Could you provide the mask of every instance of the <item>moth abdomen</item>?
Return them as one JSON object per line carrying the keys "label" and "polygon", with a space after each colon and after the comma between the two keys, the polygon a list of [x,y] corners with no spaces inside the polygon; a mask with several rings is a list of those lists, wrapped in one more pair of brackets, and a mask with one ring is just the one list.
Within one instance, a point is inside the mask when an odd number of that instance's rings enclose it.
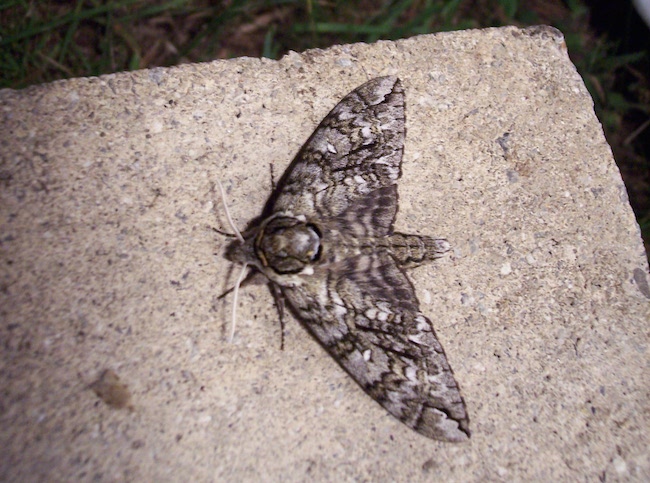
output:
{"label": "moth abdomen", "polygon": [[391,254],[398,264],[409,267],[418,265],[442,257],[445,253],[449,251],[451,246],[447,240],[433,237],[409,234],[398,233],[388,236],[388,248]]}

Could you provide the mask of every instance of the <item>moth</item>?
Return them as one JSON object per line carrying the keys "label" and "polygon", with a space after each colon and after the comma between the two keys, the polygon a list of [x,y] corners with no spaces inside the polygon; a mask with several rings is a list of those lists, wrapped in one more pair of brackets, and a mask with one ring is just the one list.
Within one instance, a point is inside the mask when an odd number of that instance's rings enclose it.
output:
{"label": "moth", "polygon": [[371,79],[344,97],[322,121],[300,150],[275,187],[260,216],[252,220],[239,238],[227,244],[225,258],[266,275],[280,314],[285,303],[311,334],[369,395],[403,423],[429,438],[459,443],[469,438],[469,421],[464,402],[443,349],[437,338],[430,320],[421,313],[415,291],[404,270],[440,257],[451,248],[445,239],[394,232],[393,226],[398,208],[397,182],[400,177],[405,135],[404,89],[396,76]]}

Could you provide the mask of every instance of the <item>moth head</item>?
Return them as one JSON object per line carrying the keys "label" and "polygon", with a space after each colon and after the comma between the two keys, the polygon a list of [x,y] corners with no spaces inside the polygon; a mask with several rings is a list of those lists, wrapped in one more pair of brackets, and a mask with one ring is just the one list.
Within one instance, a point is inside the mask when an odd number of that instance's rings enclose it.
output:
{"label": "moth head", "polygon": [[316,225],[308,222],[303,219],[279,214],[269,218],[263,222],[260,229],[255,238],[254,246],[256,255],[264,270],[269,268],[278,274],[293,274],[302,272],[311,269],[310,265],[319,259],[322,250],[321,241],[322,234]]}
{"label": "moth head", "polygon": [[257,231],[250,233],[243,233],[243,240],[236,239],[231,241],[226,247],[224,256],[228,260],[234,263],[240,264],[257,265],[254,244]]}

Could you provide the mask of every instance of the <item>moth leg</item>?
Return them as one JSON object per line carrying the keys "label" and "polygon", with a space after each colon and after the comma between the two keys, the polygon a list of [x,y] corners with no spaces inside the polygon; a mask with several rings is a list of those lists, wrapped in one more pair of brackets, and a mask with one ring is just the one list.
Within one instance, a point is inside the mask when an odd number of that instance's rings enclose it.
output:
{"label": "moth leg", "polygon": [[[250,271],[242,281],[240,286],[242,287],[248,285],[254,277],[255,279],[258,274],[259,273],[254,271]],[[217,297],[217,301],[222,299],[229,294],[232,293],[235,287],[233,286],[226,290]],[[232,273],[233,265],[230,265],[226,280],[229,278]]]}
{"label": "moth leg", "polygon": [[269,163],[270,172],[271,186],[271,191],[274,192],[276,188],[276,185],[274,176],[273,163]]}
{"label": "moth leg", "polygon": [[285,299],[280,287],[273,283],[269,283],[268,285],[273,296],[277,312],[279,317],[281,329],[281,343],[280,350],[284,350],[285,326],[284,319]]}
{"label": "moth leg", "polygon": [[214,227],[208,227],[210,228],[215,232],[223,236],[230,238],[236,238],[236,235],[221,230]]}

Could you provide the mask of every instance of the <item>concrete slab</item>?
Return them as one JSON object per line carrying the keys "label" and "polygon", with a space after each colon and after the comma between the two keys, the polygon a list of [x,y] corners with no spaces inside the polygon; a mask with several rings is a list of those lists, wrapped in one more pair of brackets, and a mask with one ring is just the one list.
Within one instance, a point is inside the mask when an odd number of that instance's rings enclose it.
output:
{"label": "concrete slab", "polygon": [[[650,480],[650,457],[648,324],[650,315],[647,260],[624,186],[582,80],[569,60],[561,33],[544,27],[524,30],[509,28],[445,33],[370,45],[348,45],[288,55],[279,61],[247,58],[65,81],[0,93],[2,110],[0,216],[2,353],[1,357],[0,480],[199,481],[413,481]],[[391,74],[403,79],[407,106],[407,135],[396,229],[449,238],[454,255],[410,272],[425,313],[431,317],[457,377],[470,414],[472,439],[463,445],[431,441],[404,426],[369,399],[293,318],[288,320],[284,351],[272,299],[264,285],[243,288],[235,343],[226,343],[231,302],[216,299],[233,281],[221,252],[227,240],[210,227],[228,228],[213,182],[223,181],[235,221],[241,227],[259,213],[270,191],[269,164],[278,177],[324,115],[347,93],[370,78]]]}

